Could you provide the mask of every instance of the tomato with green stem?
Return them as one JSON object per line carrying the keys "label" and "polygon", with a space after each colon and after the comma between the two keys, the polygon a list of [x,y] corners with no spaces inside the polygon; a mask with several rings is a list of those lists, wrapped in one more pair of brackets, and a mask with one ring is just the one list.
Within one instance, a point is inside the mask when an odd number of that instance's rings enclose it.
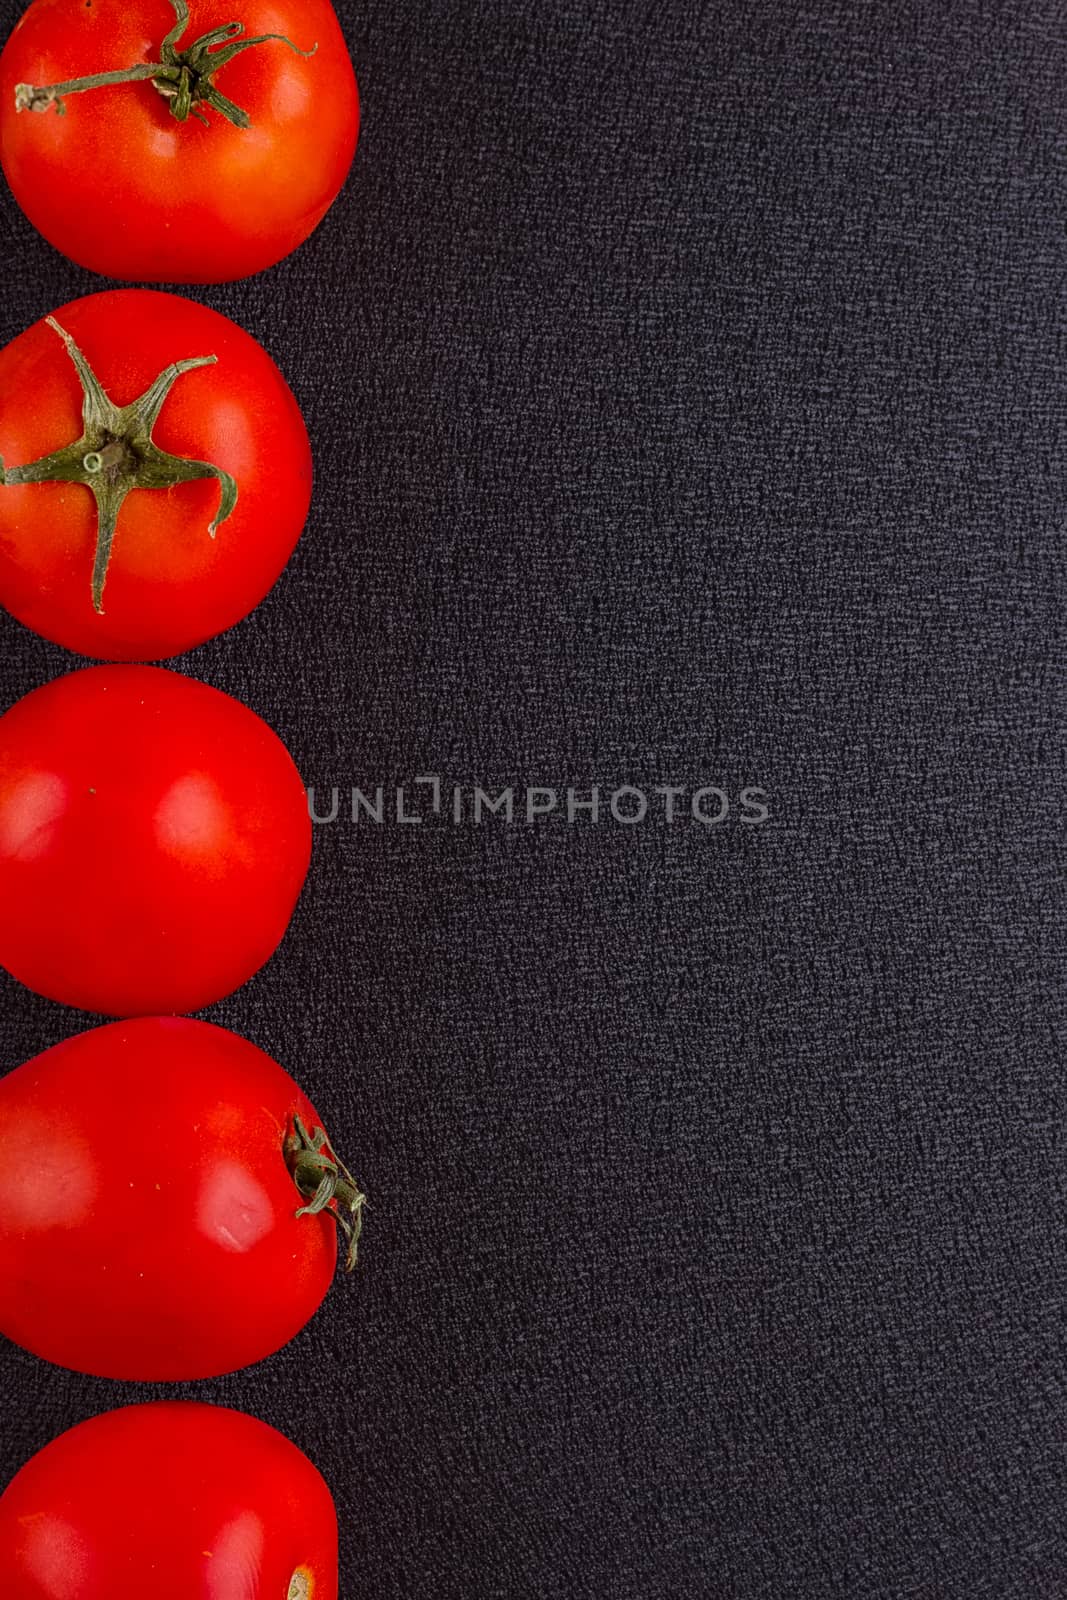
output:
{"label": "tomato with green stem", "polygon": [[132,1600],[151,1595],[153,1600],[338,1600],[336,1511],[326,1482],[298,1447],[263,1421],[233,1410],[195,1402],[158,1402],[128,1406],[90,1418],[53,1440],[24,1465],[0,1497],[0,1560],[7,1592],[19,1600]]}
{"label": "tomato with green stem", "polygon": [[246,1039],[195,1019],[154,1017],[114,1023],[69,1038],[0,1079],[0,1332],[44,1360],[84,1373],[129,1381],[182,1381],[207,1378],[245,1368],[280,1349],[312,1318],[330,1286],[337,1260],[337,1233],[343,1237],[345,1269],[354,1267],[365,1199],[335,1151],[312,1104],[280,1065]]}
{"label": "tomato with green stem", "polygon": [[145,282],[202,283],[242,279],[273,265],[301,244],[322,220],[344,183],[359,137],[359,102],[355,76],[335,13],[327,0],[191,0],[44,0],[33,0],[0,56],[0,160],[16,201],[43,236],[78,264],[115,278]]}
{"label": "tomato with green stem", "polygon": [[0,352],[0,605],[43,636],[84,655],[113,660],[153,660],[180,653],[235,624],[258,604],[283,570],[306,522],[313,480],[310,446],[299,407],[268,352],[230,320],[192,301],[155,291],[114,290],[75,301],[34,325]]}
{"label": "tomato with green stem", "polygon": [[285,932],[310,864],[311,830],[307,795],[286,747],[263,721],[240,702],[196,680],[152,666],[100,666],[66,675],[27,695],[0,718],[0,964],[25,985],[50,999],[91,1012],[122,1016],[194,1012],[238,989],[271,956]]}

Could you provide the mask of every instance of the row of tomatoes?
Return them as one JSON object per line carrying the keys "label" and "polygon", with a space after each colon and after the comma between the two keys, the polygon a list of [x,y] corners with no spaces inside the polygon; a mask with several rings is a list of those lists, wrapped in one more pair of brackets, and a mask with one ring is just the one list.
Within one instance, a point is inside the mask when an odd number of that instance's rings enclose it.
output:
{"label": "row of tomatoes", "polygon": [[[286,748],[254,712],[203,683],[144,663],[169,658],[234,625],[264,597],[289,558],[310,508],[312,456],[298,405],[264,349],[223,316],[168,293],[117,289],[65,305],[0,351],[0,604],[43,637],[108,664],[71,673],[30,694],[0,718],[0,964],[38,994],[119,1020],[66,1040],[0,1080],[0,1331],[40,1358],[84,1373],[128,1380],[190,1380],[236,1371],[277,1351],[315,1314],[338,1264],[354,1265],[364,1199],[307,1098],[280,1064],[231,1032],[185,1016],[231,993],[267,961],[285,932],[309,868],[310,825],[304,787]],[[354,155],[360,112],[354,74],[329,0],[238,0],[240,19],[214,0],[183,0],[34,0],[0,56],[0,160],[14,196],[41,234],[83,266],[129,281],[218,282],[264,270],[301,243],[333,204]],[[195,1600],[337,1600],[337,1527],[331,1495],[310,1460],[267,1424],[219,1406],[159,1403],[124,1407],[76,1426],[32,1458],[0,1497],[0,1559],[13,1600]]]}

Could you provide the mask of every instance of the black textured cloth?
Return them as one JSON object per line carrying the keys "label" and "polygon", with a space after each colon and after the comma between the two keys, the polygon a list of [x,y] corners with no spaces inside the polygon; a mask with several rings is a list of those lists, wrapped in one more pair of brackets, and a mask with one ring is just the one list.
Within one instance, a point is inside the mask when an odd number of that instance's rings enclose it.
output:
{"label": "black textured cloth", "polygon": [[[318,233],[296,256],[257,280],[194,293],[259,336],[287,372],[317,451],[317,492],[308,531],[278,588],[250,620],[177,664],[248,702],[280,732],[316,791],[408,787],[407,808],[429,811],[438,774],[444,815],[319,826],[310,881],[283,950],[251,984],[208,1014],[263,1045],[301,1079],[372,1195],[363,1267],[288,1350],[246,1374],[182,1391],[254,1411],[291,1435],[327,1474],[342,1513],[342,1593],[351,1600],[1030,1600],[1067,1595],[1063,866],[1064,464],[1067,459],[1067,16],[1056,0],[767,0],[369,1],[340,8],[364,93],[365,131],[350,185]],[[9,1346],[0,1352],[4,1477],[64,1426],[148,1392],[53,1371]],[[39,241],[6,195],[0,205],[3,341],[74,295],[103,286]],[[1,980],[3,1068],[91,1022]],[[449,820],[452,785],[557,789],[558,810],[533,822]],[[591,787],[685,788],[673,825],[660,796],[640,825],[566,814],[563,795]],[[3,618],[0,699],[6,705],[73,662]],[[732,814],[716,827],[690,820],[688,795],[706,785],[726,790]],[[746,784],[767,790],[770,821],[744,825],[734,798]],[[5,36],[21,6],[1,0]]]}

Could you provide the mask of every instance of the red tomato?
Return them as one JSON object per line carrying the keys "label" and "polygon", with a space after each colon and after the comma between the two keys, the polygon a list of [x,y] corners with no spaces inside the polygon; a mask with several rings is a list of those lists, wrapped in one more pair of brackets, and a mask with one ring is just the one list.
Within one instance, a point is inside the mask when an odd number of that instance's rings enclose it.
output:
{"label": "red tomato", "polygon": [[192,1019],[140,1018],[84,1032],[50,1049],[0,1080],[0,1332],[45,1360],[85,1373],[131,1381],[180,1381],[206,1378],[248,1367],[282,1347],[311,1319],[330,1285],[337,1258],[336,1231],[342,1229],[353,1261],[364,1199],[335,1154],[314,1108],[280,1066],[254,1045],[223,1029]]}
{"label": "red tomato", "polygon": [[0,1558],[7,1592],[18,1600],[246,1600],[338,1600],[336,1513],[330,1493],[318,1471],[296,1446],[268,1425],[243,1413],[200,1403],[161,1402],[127,1407],[91,1418],[57,1438],[26,1463],[0,1498]]}
{"label": "red tomato", "polygon": [[[318,226],[343,184],[355,152],[360,119],[356,81],[336,16],[327,0],[192,0],[192,18],[183,26],[181,0],[34,0],[0,55],[0,159],[16,200],[44,237],[76,262],[97,272],[126,280],[207,283],[243,278],[269,267],[294,250]],[[139,69],[143,80],[61,93],[57,101],[44,91],[122,69]]]}
{"label": "red tomato", "polygon": [[[116,660],[154,659],[183,652],[236,623],[258,604],[283,569],[304,526],[310,501],[312,466],[307,434],[297,404],[276,366],[258,343],[226,318],[189,300],[153,291],[118,290],[77,300],[32,327],[0,352],[0,453],[8,482],[0,484],[0,604],[41,635],[82,654]],[[123,417],[163,374],[170,386],[150,434],[156,452],[143,448],[145,407]],[[90,370],[82,378],[58,328],[68,333]],[[231,478],[237,501],[227,516],[230,490],[212,471]],[[91,423],[85,417],[86,388],[92,393],[97,415]],[[166,370],[199,357],[197,365],[177,374]],[[116,462],[99,467],[109,443]],[[149,479],[163,487],[131,487]]]}
{"label": "red tomato", "polygon": [[281,741],[251,710],[211,687],[161,668],[105,665],[64,676],[27,695],[0,719],[0,963],[20,981],[48,998],[90,1011],[120,1016],[195,1011],[214,1002],[243,984],[271,955],[285,932],[310,864],[310,818],[301,779]]}

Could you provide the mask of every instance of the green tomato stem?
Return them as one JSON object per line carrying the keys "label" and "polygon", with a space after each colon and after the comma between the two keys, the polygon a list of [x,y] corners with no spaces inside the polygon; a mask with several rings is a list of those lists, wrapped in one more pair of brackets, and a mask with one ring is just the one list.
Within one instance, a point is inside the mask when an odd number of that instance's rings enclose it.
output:
{"label": "green tomato stem", "polygon": [[250,116],[217,89],[212,78],[242,51],[271,42],[280,42],[302,57],[314,56],[318,45],[304,51],[284,35],[274,33],[243,39],[244,23],[232,22],[207,32],[182,51],[178,46],[190,19],[186,0],[169,0],[177,20],[162,43],[159,60],[43,86],[20,83],[15,88],[15,111],[45,112],[54,108],[59,115],[66,114],[65,97],[108,86],[148,81],[167,99],[171,115],[183,123],[192,115],[206,125],[210,125],[200,106],[208,105],[232,124],[243,129],[252,126]]}
{"label": "green tomato stem", "polygon": [[47,322],[61,338],[79,377],[83,393],[83,432],[76,441],[29,464],[7,469],[0,457],[0,487],[51,481],[83,484],[94,494],[97,511],[97,533],[90,592],[94,611],[103,615],[103,597],[120,511],[127,495],[137,489],[170,489],[182,483],[213,477],[220,483],[220,507],[208,530],[212,538],[237,504],[238,488],[235,478],[216,465],[168,454],[155,444],[151,435],[164,403],[175,383],[187,372],[217,363],[214,355],[177,361],[163,371],[144,394],[123,409],[113,405],[85,356],[68,332],[49,316]]}
{"label": "green tomato stem", "polygon": [[285,1138],[283,1149],[295,1186],[306,1203],[297,1210],[296,1217],[329,1213],[346,1241],[345,1272],[351,1272],[355,1267],[366,1199],[351,1174],[336,1155],[324,1130],[320,1127],[309,1133],[301,1118],[294,1114],[291,1129]]}

